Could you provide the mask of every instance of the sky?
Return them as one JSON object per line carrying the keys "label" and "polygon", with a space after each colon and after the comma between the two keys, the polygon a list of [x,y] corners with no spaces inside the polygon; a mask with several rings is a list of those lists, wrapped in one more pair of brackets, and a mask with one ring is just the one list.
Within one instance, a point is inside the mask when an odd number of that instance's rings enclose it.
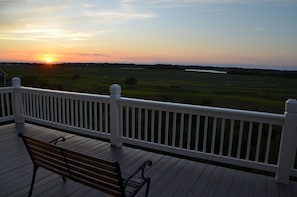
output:
{"label": "sky", "polygon": [[165,63],[187,65],[232,65],[237,64],[284,69],[297,70],[297,0],[144,0],[110,0],[106,1],[92,0],[52,0],[48,1],[40,0],[0,0],[0,61],[27,62],[46,62],[50,63],[67,62],[96,62],[139,63],[150,64]]}

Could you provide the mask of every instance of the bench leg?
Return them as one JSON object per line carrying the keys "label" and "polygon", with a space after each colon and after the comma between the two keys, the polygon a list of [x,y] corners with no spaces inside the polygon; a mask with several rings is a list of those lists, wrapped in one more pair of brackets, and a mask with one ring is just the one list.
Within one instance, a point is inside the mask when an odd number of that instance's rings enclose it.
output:
{"label": "bench leg", "polygon": [[64,176],[61,176],[63,180],[64,183],[66,180]]}
{"label": "bench leg", "polygon": [[150,184],[150,178],[149,179],[148,177],[146,190],[145,197],[148,197],[149,190]]}
{"label": "bench leg", "polygon": [[29,193],[28,197],[30,197],[32,194],[33,189],[35,180],[36,174],[38,167],[39,166],[34,165],[33,171],[33,175],[32,179]]}

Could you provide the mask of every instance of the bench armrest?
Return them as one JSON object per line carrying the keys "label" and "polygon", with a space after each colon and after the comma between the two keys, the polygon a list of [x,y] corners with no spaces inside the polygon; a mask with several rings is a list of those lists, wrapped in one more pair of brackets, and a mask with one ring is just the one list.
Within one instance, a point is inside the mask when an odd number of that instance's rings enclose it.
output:
{"label": "bench armrest", "polygon": [[124,185],[125,188],[129,181],[130,180],[134,177],[139,173],[141,172],[141,177],[144,181],[146,178],[144,175],[144,171],[146,167],[146,166],[150,166],[152,165],[152,161],[147,161],[145,162],[133,173],[127,178]]}
{"label": "bench armrest", "polygon": [[60,141],[64,142],[65,141],[65,137],[61,136],[61,137],[56,138],[48,142],[49,143],[54,143],[55,146],[59,140]]}

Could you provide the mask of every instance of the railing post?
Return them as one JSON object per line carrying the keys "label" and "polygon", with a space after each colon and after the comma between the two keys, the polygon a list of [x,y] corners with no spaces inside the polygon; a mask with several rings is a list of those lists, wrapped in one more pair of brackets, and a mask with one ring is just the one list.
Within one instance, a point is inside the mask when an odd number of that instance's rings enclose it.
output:
{"label": "railing post", "polygon": [[14,96],[13,94],[14,101],[13,106],[15,118],[15,123],[24,123],[24,119],[22,113],[22,106],[21,83],[21,79],[17,77],[14,77],[12,80],[12,85],[14,89]]}
{"label": "railing post", "polygon": [[283,129],[282,134],[280,146],[279,157],[278,166],[278,170],[276,174],[276,181],[280,183],[287,184],[289,183],[290,173],[291,170],[294,166],[296,153],[297,137],[297,100],[295,99],[289,99],[286,103],[285,120]]}
{"label": "railing post", "polygon": [[121,97],[121,86],[117,84],[114,84],[110,86],[110,131],[111,139],[110,137],[111,145],[118,148],[122,146],[122,142],[120,130],[119,108],[118,103],[118,99],[122,98]]}

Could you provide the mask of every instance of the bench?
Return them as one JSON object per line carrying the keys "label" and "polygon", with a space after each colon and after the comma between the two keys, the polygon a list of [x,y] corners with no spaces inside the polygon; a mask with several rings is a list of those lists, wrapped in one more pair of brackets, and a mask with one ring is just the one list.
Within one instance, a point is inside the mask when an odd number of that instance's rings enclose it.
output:
{"label": "bench", "polygon": [[144,162],[138,169],[127,178],[122,177],[120,166],[118,162],[112,162],[79,153],[56,145],[58,141],[65,141],[65,137],[60,137],[50,141],[51,142],[44,142],[20,133],[19,135],[23,140],[33,163],[33,174],[29,194],[30,197],[33,190],[36,173],[39,167],[44,168],[57,174],[62,176],[62,177],[65,182],[65,177],[108,194],[115,196],[135,196],[142,187],[146,184],[146,190],[145,195],[148,196],[150,182],[150,178],[144,176],[144,171],[146,166],[151,166],[153,162],[149,161]]}

